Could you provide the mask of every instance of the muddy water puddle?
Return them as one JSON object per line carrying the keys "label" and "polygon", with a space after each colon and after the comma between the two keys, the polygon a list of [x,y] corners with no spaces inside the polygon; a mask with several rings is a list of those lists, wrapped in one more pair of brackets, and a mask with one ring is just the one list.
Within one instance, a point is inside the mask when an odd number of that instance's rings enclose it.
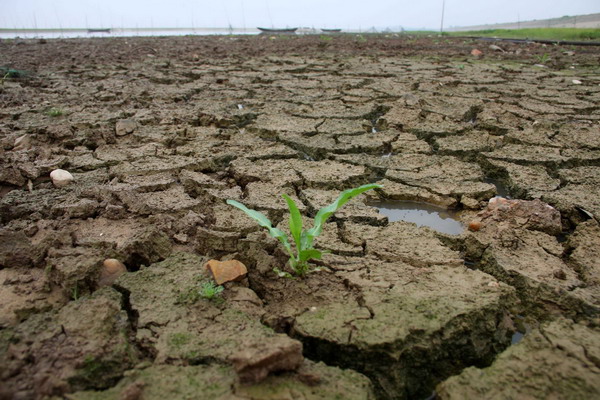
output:
{"label": "muddy water puddle", "polygon": [[511,344],[513,345],[519,343],[524,337],[526,335],[530,333],[532,329],[532,325],[530,322],[526,321],[525,317],[519,315],[515,317],[514,321],[516,329],[514,333],[511,338]]}
{"label": "muddy water puddle", "polygon": [[465,227],[456,217],[455,213],[444,208],[421,202],[405,201],[387,201],[383,202],[371,203],[370,205],[378,209],[380,213],[388,217],[389,222],[402,221],[411,222],[417,224],[417,226],[427,226],[440,232],[452,235],[458,235],[464,232]]}

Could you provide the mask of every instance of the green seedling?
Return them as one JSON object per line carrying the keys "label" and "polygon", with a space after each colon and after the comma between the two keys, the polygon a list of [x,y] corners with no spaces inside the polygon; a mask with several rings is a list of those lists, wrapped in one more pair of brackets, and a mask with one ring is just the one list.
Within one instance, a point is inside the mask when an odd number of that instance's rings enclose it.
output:
{"label": "green seedling", "polygon": [[5,81],[9,78],[9,72],[7,72],[0,80],[0,86],[4,86]]}
{"label": "green seedling", "polygon": [[199,293],[200,297],[210,300],[214,299],[222,293],[224,289],[222,286],[218,286],[216,285],[212,282],[204,282],[200,287]]}
{"label": "green seedling", "polygon": [[[307,262],[312,259],[321,259],[323,252],[314,248],[313,243],[314,239],[321,234],[323,228],[325,223],[329,217],[349,201],[353,198],[369,190],[382,187],[381,185],[375,184],[368,184],[359,187],[343,191],[334,202],[318,211],[314,219],[312,228],[307,230],[303,229],[302,216],[295,202],[287,195],[282,195],[287,203],[290,212],[289,225],[290,230],[295,246],[296,251],[294,252],[286,234],[279,229],[272,226],[271,222],[266,216],[259,212],[248,208],[244,205],[234,200],[227,200],[227,204],[231,205],[238,208],[246,213],[250,217],[257,221],[259,225],[267,229],[270,235],[280,241],[289,255],[289,264],[294,273],[298,276],[304,276],[308,273],[319,270],[316,268],[311,269]],[[280,276],[292,277],[289,273],[275,269],[275,272]]]}
{"label": "green seedling", "polygon": [[47,111],[47,115],[51,117],[58,117],[64,114],[64,112],[62,109],[58,108],[52,108]]}
{"label": "green seedling", "polygon": [[550,60],[550,55],[549,57],[548,53],[544,53],[544,54],[540,56],[536,56],[537,62],[540,64],[544,64]]}

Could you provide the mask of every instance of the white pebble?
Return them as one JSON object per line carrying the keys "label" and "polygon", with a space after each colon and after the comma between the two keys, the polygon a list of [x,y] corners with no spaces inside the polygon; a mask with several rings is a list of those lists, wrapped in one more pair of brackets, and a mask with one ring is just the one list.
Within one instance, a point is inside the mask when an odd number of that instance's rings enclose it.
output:
{"label": "white pebble", "polygon": [[59,169],[55,169],[57,170],[53,170],[50,174],[50,177],[55,187],[63,187],[67,185],[74,180],[74,178],[71,173],[65,170]]}

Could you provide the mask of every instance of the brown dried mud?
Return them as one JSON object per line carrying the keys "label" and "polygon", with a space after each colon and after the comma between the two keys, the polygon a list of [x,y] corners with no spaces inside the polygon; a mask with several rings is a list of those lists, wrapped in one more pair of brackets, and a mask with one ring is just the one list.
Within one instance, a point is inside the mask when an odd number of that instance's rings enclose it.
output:
{"label": "brown dried mud", "polygon": [[[169,397],[177,389],[180,398],[305,399],[403,399],[428,397],[436,387],[441,398],[545,396],[556,381],[564,398],[596,397],[599,390],[597,351],[600,298],[599,226],[600,110],[599,52],[593,47],[565,48],[524,43],[503,45],[505,52],[490,50],[485,42],[457,39],[341,35],[325,40],[319,37],[198,37],[25,41],[0,41],[0,64],[33,72],[28,79],[6,79],[0,87],[0,356],[1,398],[148,399]],[[263,212],[284,232],[289,224],[283,193],[295,199],[306,223],[343,189],[374,181],[385,186],[353,200],[331,218],[315,245],[328,253],[313,265],[323,268],[303,279],[278,278],[272,268],[285,269],[287,257],[276,241],[225,200],[234,199]],[[378,200],[421,201],[458,210],[462,222],[479,221],[478,231],[450,236],[406,222],[390,222],[367,202]],[[226,284],[222,297],[210,301],[199,296],[200,284],[210,279],[201,266],[210,258],[242,260],[248,268],[247,279]],[[122,261],[129,270],[110,287],[99,288],[100,268],[108,257]],[[54,188],[48,174],[58,167],[73,173],[74,181],[66,187]],[[508,347],[522,315],[531,322],[531,331],[516,345]],[[487,203],[499,190],[491,182],[503,184],[517,203]],[[485,53],[478,59],[469,55],[475,46]],[[524,389],[514,377],[536,382]],[[545,53],[546,66],[535,65]]]}

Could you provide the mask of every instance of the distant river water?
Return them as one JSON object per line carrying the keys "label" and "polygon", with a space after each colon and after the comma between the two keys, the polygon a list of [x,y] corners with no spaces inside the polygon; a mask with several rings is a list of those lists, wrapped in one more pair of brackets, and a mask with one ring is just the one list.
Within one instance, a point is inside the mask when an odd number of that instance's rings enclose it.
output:
{"label": "distant river water", "polygon": [[107,32],[90,32],[86,29],[40,29],[36,30],[32,29],[0,29],[0,39],[21,38],[28,39],[45,38],[49,39],[54,38],[80,38],[103,37],[124,37],[147,36],[174,36],[197,35],[252,35],[261,33],[258,29],[251,28],[245,29],[211,28],[189,28],[185,29],[175,28],[154,29],[150,28],[138,28],[119,29],[115,28]]}

